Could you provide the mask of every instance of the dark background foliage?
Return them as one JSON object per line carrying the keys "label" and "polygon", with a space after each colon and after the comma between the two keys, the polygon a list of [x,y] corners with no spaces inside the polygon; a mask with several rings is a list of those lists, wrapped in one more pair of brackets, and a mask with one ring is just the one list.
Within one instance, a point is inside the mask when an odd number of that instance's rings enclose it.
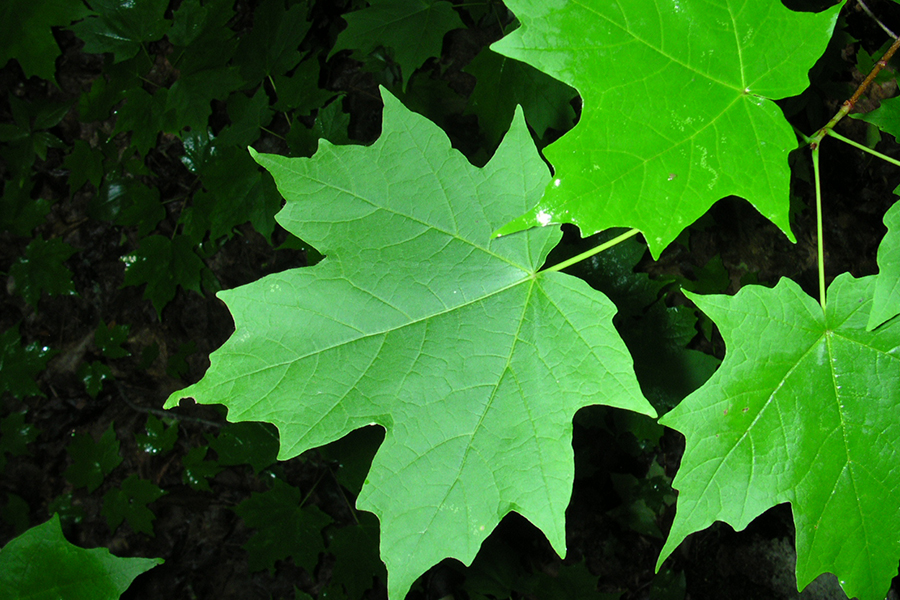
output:
{"label": "dark background foliage", "polygon": [[[203,376],[210,353],[229,337],[234,324],[214,292],[252,282],[265,274],[314,264],[321,256],[273,222],[282,201],[268,175],[256,167],[244,148],[310,157],[321,138],[336,144],[369,144],[380,134],[380,85],[445,129],[456,147],[478,166],[487,162],[509,124],[515,104],[522,104],[537,145],[542,148],[577,123],[580,103],[575,90],[487,49],[517,23],[501,2],[435,1],[429,28],[365,28],[361,15],[377,20],[414,3],[353,0],[89,0],[87,4],[7,0],[0,12],[0,267],[5,286],[0,298],[0,545],[58,512],[69,540],[83,547],[105,546],[120,556],[164,557],[167,562],[137,579],[124,598],[384,598],[385,574],[378,557],[377,520],[354,509],[354,500],[383,433],[373,427],[290,461],[277,462],[277,430],[263,423],[228,424],[224,408],[184,404],[176,411],[159,410],[166,396]],[[653,567],[675,507],[671,485],[684,440],[648,419],[596,406],[575,416],[576,483],[568,515],[569,556],[562,561],[529,523],[513,514],[502,523],[469,569],[449,559],[422,576],[411,598],[797,598],[790,508],[776,507],[738,534],[722,524],[693,535],[656,575]],[[793,223],[800,242],[794,246],[741,199],[723,199],[653,263],[638,241],[625,244],[571,269],[618,303],[617,327],[632,352],[644,392],[662,414],[712,373],[725,349],[713,327],[678,290],[731,294],[747,283],[770,285],[786,275],[815,295],[815,240],[808,157],[796,152]],[[900,174],[851,149],[832,144],[824,150],[829,273],[874,274],[875,252]],[[810,133],[826,122],[868,70],[887,36],[851,2],[827,53],[813,71],[810,90],[780,104],[799,130]],[[897,144],[861,122],[844,120],[841,132],[896,157]],[[891,66],[867,96],[863,111],[897,93]],[[823,576],[805,591],[803,598],[843,598],[835,582]],[[596,243],[569,230],[551,262]],[[884,22],[900,27],[899,7],[887,0],[868,3]]]}

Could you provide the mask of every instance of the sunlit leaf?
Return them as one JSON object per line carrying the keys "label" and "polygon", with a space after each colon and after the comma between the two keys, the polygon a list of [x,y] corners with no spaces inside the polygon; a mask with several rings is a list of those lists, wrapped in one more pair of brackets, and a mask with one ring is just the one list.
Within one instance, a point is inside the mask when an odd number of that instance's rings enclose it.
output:
{"label": "sunlit leaf", "polygon": [[673,486],[679,490],[676,516],[659,563],[689,534],[709,526],[715,520],[725,521],[740,531],[765,510],[785,501],[791,504],[796,532],[798,586],[801,590],[821,573],[834,572],[848,596],[868,600],[882,600],[897,570],[900,540],[894,533],[900,518],[900,449],[896,442],[900,433],[900,320],[894,319],[872,332],[866,330],[875,284],[873,276],[857,280],[844,273],[829,286],[826,312],[790,279],[782,279],[774,289],[748,285],[733,297],[688,295],[718,325],[727,346],[726,356],[717,374],[660,421],[685,434],[688,444]]}
{"label": "sunlit leaf", "polygon": [[530,226],[567,222],[578,225],[586,236],[616,225],[641,229],[655,258],[678,234],[724,196],[737,195],[747,199],[790,238],[788,153],[797,146],[796,135],[773,100],[800,94],[808,85],[807,73],[825,49],[842,3],[819,14],[793,12],[778,1],[631,0],[624,2],[601,0],[511,0],[508,4],[523,26],[492,46],[493,50],[528,63],[577,89],[584,101],[581,119],[576,128],[544,151],[557,172],[539,205],[499,231],[506,234]]}

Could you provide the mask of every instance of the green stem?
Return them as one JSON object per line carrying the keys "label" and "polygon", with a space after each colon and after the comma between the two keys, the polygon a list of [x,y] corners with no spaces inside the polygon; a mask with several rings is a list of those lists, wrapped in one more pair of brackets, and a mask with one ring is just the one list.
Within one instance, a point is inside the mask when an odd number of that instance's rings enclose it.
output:
{"label": "green stem", "polygon": [[269,134],[282,140],[286,141],[286,138],[267,128],[261,126],[260,129],[265,132]]}
{"label": "green stem", "polygon": [[856,142],[839,134],[832,130],[827,131],[828,136],[833,137],[865,152],[869,153],[885,161],[897,166],[900,166],[900,162],[896,159],[892,158]]}
{"label": "green stem", "polygon": [[553,266],[542,270],[546,272],[553,272],[562,270],[571,266],[620,243],[639,233],[639,229],[632,229],[624,233],[595,247]]}
{"label": "green stem", "polygon": [[819,144],[812,147],[812,158],[814,173],[816,200],[817,251],[818,272],[820,303],[824,313],[826,304],[825,272],[824,265],[823,220],[822,199],[820,181],[819,158]]}

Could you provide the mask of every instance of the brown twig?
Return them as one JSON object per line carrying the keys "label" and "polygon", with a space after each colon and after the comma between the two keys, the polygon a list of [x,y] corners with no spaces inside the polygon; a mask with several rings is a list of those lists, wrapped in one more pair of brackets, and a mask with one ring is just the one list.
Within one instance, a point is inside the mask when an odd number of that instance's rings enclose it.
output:
{"label": "brown twig", "polygon": [[894,42],[881,58],[874,66],[871,71],[859,86],[849,100],[845,101],[836,115],[810,139],[810,147],[814,148],[820,143],[821,139],[831,131],[838,122],[851,111],[859,99],[865,92],[880,72],[898,49],[900,49],[900,37],[894,41]]}

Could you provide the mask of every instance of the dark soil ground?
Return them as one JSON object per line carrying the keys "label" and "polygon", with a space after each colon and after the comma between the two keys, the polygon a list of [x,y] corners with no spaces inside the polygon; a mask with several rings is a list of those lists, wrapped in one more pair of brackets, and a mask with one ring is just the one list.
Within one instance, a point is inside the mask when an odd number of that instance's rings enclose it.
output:
{"label": "dark soil ground", "polygon": [[[70,198],[61,169],[62,154],[54,150],[38,167],[43,174],[40,196],[54,201],[52,212],[38,231],[46,239],[59,237],[79,251],[69,262],[77,295],[43,297],[36,311],[24,302],[7,276],[0,299],[0,332],[18,323],[24,343],[36,342],[59,351],[37,381],[45,395],[22,402],[4,397],[2,415],[28,407],[27,420],[41,432],[26,455],[10,459],[1,480],[0,546],[16,535],[19,520],[9,493],[22,497],[27,505],[26,517],[31,526],[49,519],[51,504],[65,498],[72,516],[65,521],[68,540],[82,547],[106,547],[119,556],[165,557],[166,563],[139,577],[123,599],[242,599],[295,598],[295,591],[326,597],[342,597],[340,576],[357,567],[340,563],[346,557],[323,551],[308,569],[290,559],[280,560],[273,569],[252,572],[244,546],[255,533],[232,509],[254,494],[268,490],[268,479],[246,464],[228,467],[211,480],[211,492],[197,491],[184,483],[181,460],[190,449],[204,445],[225,425],[224,410],[187,403],[167,414],[159,409],[169,394],[200,378],[208,366],[208,356],[230,336],[234,324],[224,304],[213,296],[180,290],[159,319],[140,287],[124,287],[123,238],[135,233],[87,216],[87,203],[95,191],[90,184]],[[635,440],[611,425],[618,418],[611,410],[587,409],[576,418],[575,443],[578,476],[568,514],[568,556],[561,561],[536,529],[515,514],[504,520],[472,571],[446,560],[423,576],[410,598],[427,599],[479,597],[472,582],[510,562],[521,582],[537,572],[551,580],[583,562],[598,591],[627,599],[827,599],[844,597],[833,577],[822,576],[799,595],[794,578],[793,526],[789,506],[774,507],[740,533],[721,523],[688,538],[657,576],[653,567],[664,540],[651,529],[666,532],[675,512],[672,502],[661,502],[641,528],[622,515],[634,507],[623,499],[622,476],[638,482],[654,467],[665,482],[675,475],[684,443],[680,435],[668,430],[657,445],[635,449]],[[797,156],[795,246],[742,200],[726,198],[690,230],[689,243],[672,245],[656,263],[645,257],[638,268],[654,277],[697,281],[711,260],[720,260],[726,277],[723,292],[734,293],[750,275],[763,284],[788,276],[816,296],[814,217],[808,163]],[[829,274],[848,271],[858,276],[877,272],[874,255],[885,230],[881,220],[900,181],[900,171],[834,142],[824,150]],[[224,288],[235,288],[271,273],[307,264],[303,250],[274,250],[286,234],[277,231],[274,246],[247,225],[206,262]],[[334,459],[315,451],[273,467],[339,526],[354,526],[355,515]],[[60,91],[35,79],[25,80],[15,62],[0,70],[0,96],[14,91],[26,97],[75,98],[99,72],[103,61],[80,52],[77,43],[59,33],[65,54],[59,63]],[[94,494],[74,487],[63,475],[72,460],[66,449],[73,433],[89,433],[97,439],[112,423],[123,460]],[[135,472],[168,493],[150,505],[155,516],[153,537],[134,531],[127,523],[111,531],[102,515],[102,496]],[[350,91],[345,105],[352,115],[351,136],[364,142],[378,135],[377,79],[343,55],[330,63],[329,86]],[[132,355],[109,362],[113,376],[94,399],[76,370],[84,361],[103,359],[92,339],[100,321],[131,326],[125,347]],[[165,416],[178,422],[179,437],[173,452],[150,455],[135,442],[150,415]],[[166,186],[190,185],[189,174],[177,160],[181,141],[163,136],[148,158]],[[491,35],[478,32],[446,41],[444,63],[455,64],[490,41]],[[6,273],[30,240],[0,232],[0,272]],[[90,127],[109,128],[111,123],[83,124],[71,113],[55,131],[66,142],[92,135]],[[470,122],[450,119],[457,147],[471,145]],[[464,95],[472,82],[457,70],[434,69]],[[578,596],[524,589],[512,587],[511,597],[545,598]],[[720,337],[696,340],[696,346],[720,357],[725,353]],[[386,598],[383,578],[374,578],[363,596],[368,599]],[[865,125],[848,120],[842,134],[864,140]],[[379,435],[354,437],[369,456],[376,450]],[[835,76],[853,79],[853,47],[844,48],[847,70]],[[832,114],[842,98],[823,97],[818,111]],[[562,252],[573,252],[583,243],[569,231]],[[900,157],[900,148],[888,139],[878,149]],[[159,226],[163,233],[171,232],[177,215],[172,214]],[[898,579],[888,597],[897,599]],[[360,549],[375,557],[378,547]],[[370,577],[361,564],[360,577]]]}

